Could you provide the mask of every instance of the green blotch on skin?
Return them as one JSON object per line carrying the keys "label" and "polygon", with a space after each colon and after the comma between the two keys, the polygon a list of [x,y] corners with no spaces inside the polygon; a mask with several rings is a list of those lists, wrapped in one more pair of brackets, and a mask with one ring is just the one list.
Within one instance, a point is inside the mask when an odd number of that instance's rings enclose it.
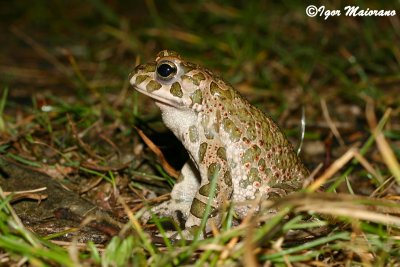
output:
{"label": "green blotch on skin", "polygon": [[205,156],[208,144],[204,142],[205,143],[201,143],[199,149],[199,159],[200,163],[202,163],[204,159],[204,155]]}
{"label": "green blotch on skin", "polygon": [[[216,112],[216,124],[219,126],[217,127],[218,129],[221,122],[221,111],[218,109]],[[218,130],[215,131],[219,132]]]}
{"label": "green blotch on skin", "polygon": [[250,148],[249,148],[244,152],[243,157],[241,162],[244,164],[245,163],[250,163],[254,162],[257,157],[261,154],[261,150],[258,146],[254,145]]}
{"label": "green blotch on skin", "polygon": [[155,72],[156,66],[155,62],[154,64],[149,64],[151,63],[147,64],[146,64],[144,69],[145,69],[146,72]]}
{"label": "green blotch on skin", "polygon": [[211,95],[215,95],[220,96],[229,100],[231,100],[233,98],[232,93],[230,89],[231,88],[226,89],[222,89],[217,83],[213,82],[211,82],[210,87],[210,91]]}
{"label": "green blotch on skin", "polygon": [[[202,202],[196,198],[194,198],[191,206],[190,213],[196,217],[200,219],[204,216],[204,211],[206,210],[207,204]],[[210,217],[214,217],[216,214],[216,209],[212,207],[211,206],[211,210]]]}
{"label": "green blotch on skin", "polygon": [[190,96],[191,100],[192,100],[192,104],[196,103],[198,104],[202,104],[203,98],[202,93],[200,89],[198,89],[194,91]]}
{"label": "green blotch on skin", "polygon": [[187,82],[191,83],[196,86],[199,86],[200,84],[199,80],[194,79],[191,77],[187,75],[183,75],[181,76],[182,82]]}
{"label": "green blotch on skin", "polygon": [[213,163],[209,165],[207,171],[208,171],[207,176],[209,181],[210,181],[214,178],[218,178],[220,170],[221,170],[221,165],[217,163]]}
{"label": "green blotch on skin", "polygon": [[[200,187],[199,191],[199,195],[200,194],[207,197],[210,195],[211,191],[211,183],[207,183],[209,184],[206,184]],[[218,194],[220,186],[216,185],[215,192],[216,196]]]}
{"label": "green blotch on skin", "polygon": [[178,82],[174,82],[176,83],[173,83],[170,89],[170,93],[175,96],[181,98],[183,96],[183,92],[179,83]]}
{"label": "green blotch on skin", "polygon": [[251,168],[249,172],[248,177],[249,182],[253,183],[254,182],[256,181],[261,182],[258,172],[257,168]]}
{"label": "green blotch on skin", "polygon": [[231,173],[228,171],[226,171],[223,178],[226,185],[231,186],[232,186],[232,180]]}
{"label": "green blotch on skin", "polygon": [[150,76],[144,75],[138,75],[135,80],[135,84],[139,85],[140,84],[148,78]]}
{"label": "green blotch on skin", "polygon": [[202,81],[205,80],[205,77],[203,73],[197,73],[193,75],[193,79],[197,80],[200,85],[201,80]]}
{"label": "green blotch on skin", "polygon": [[196,126],[194,125],[193,125],[189,127],[189,140],[193,143],[197,142],[199,139],[198,131]]}
{"label": "green blotch on skin", "polygon": [[249,140],[255,140],[257,136],[256,130],[253,124],[252,126],[251,126],[248,128],[247,129],[246,134]]}
{"label": "green blotch on skin", "polygon": [[147,84],[146,89],[148,92],[152,92],[157,90],[161,88],[162,87],[161,84],[156,81],[152,80]]}
{"label": "green blotch on skin", "polygon": [[276,179],[273,175],[272,170],[270,168],[266,168],[264,172],[269,179],[268,183],[273,183],[277,180]]}
{"label": "green blotch on skin", "polygon": [[240,140],[242,134],[240,130],[233,122],[233,121],[227,118],[224,118],[222,122],[224,129],[229,135],[230,140],[234,142],[236,142]]}
{"label": "green blotch on skin", "polygon": [[211,184],[209,183],[207,184],[206,184],[201,187],[200,186],[199,193],[200,194],[204,196],[209,196],[210,194]]}
{"label": "green blotch on skin", "polygon": [[226,149],[223,147],[219,147],[217,150],[217,156],[223,160],[225,161],[227,160],[226,153]]}
{"label": "green blotch on skin", "polygon": [[245,108],[241,108],[237,110],[235,114],[237,114],[237,118],[238,117],[240,121],[245,122],[253,121],[253,119],[250,112]]}
{"label": "green blotch on skin", "polygon": [[150,74],[150,72],[154,72],[156,68],[156,64],[155,62],[151,62],[149,63],[140,65],[135,68],[135,71],[140,72],[138,71],[142,71],[142,72]]}

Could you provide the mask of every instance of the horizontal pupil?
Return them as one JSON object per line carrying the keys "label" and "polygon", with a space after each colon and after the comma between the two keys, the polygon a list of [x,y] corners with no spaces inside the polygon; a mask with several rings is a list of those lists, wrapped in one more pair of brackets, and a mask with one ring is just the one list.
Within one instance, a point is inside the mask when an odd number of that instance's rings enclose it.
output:
{"label": "horizontal pupil", "polygon": [[168,64],[161,64],[157,69],[157,73],[158,71],[159,75],[163,77],[167,77],[171,74],[175,72],[177,72],[175,71],[177,70]]}

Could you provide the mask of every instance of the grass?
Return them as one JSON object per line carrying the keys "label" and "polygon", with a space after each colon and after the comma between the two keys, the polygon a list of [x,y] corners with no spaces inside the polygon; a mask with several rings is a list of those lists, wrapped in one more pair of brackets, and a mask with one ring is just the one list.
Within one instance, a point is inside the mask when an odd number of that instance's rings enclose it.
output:
{"label": "grass", "polygon": [[[136,1],[132,2],[91,0],[87,1],[51,2],[38,0],[28,6],[15,2],[3,9],[0,24],[8,31],[4,34],[0,64],[0,152],[2,156],[49,173],[53,177],[60,177],[71,184],[91,188],[82,195],[97,203],[102,203],[125,224],[120,233],[105,244],[66,242],[39,236],[26,228],[12,209],[13,196],[1,191],[0,212],[0,263],[34,266],[60,265],[65,266],[177,266],[181,265],[208,266],[260,265],[295,266],[302,264],[313,266],[394,266],[400,262],[398,190],[399,186],[400,102],[398,91],[400,84],[400,30],[398,17],[336,17],[325,20],[321,17],[310,18],[305,15],[305,6],[290,0],[275,4],[254,1],[182,2]],[[282,127],[295,145],[300,143],[302,107],[305,111],[306,130],[302,156],[310,170],[321,168],[304,191],[273,203],[266,202],[265,206],[280,207],[279,212],[271,217],[246,218],[239,226],[232,227],[232,213],[228,214],[220,230],[214,229],[214,236],[203,240],[173,242],[165,237],[156,243],[150,232],[163,232],[162,226],[143,226],[138,219],[151,192],[161,195],[169,192],[174,179],[142,141],[134,127],[141,129],[155,144],[175,168],[179,169],[187,156],[165,130],[158,111],[149,99],[133,91],[128,84],[128,74],[137,63],[152,59],[158,51],[166,48],[174,50],[195,62],[214,70],[231,83],[254,104],[272,116]],[[357,1],[360,8],[400,10],[400,3]],[[327,230],[315,238],[306,238],[302,229]],[[340,9],[339,3],[325,4],[330,9]],[[99,198],[98,191],[104,193],[108,198]],[[322,186],[325,192],[315,192]]]}

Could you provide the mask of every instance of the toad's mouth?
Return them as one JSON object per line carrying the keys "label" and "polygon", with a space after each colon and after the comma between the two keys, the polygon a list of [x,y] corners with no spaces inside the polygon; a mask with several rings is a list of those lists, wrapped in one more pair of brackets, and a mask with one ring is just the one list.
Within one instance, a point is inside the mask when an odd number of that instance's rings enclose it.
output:
{"label": "toad's mouth", "polygon": [[158,95],[150,93],[143,89],[139,87],[134,85],[134,89],[143,94],[148,96],[153,99],[156,103],[157,104],[165,105],[179,109],[181,109],[183,108],[181,104],[180,106],[177,102],[170,99],[167,99]]}

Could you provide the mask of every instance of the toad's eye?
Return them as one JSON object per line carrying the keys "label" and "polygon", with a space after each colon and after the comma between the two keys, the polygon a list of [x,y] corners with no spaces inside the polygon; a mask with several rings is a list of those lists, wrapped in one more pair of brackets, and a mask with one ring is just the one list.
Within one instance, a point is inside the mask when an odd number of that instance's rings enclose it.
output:
{"label": "toad's eye", "polygon": [[160,79],[167,80],[171,79],[177,72],[177,69],[174,63],[167,61],[166,61],[159,63],[159,65],[157,67],[157,74]]}

